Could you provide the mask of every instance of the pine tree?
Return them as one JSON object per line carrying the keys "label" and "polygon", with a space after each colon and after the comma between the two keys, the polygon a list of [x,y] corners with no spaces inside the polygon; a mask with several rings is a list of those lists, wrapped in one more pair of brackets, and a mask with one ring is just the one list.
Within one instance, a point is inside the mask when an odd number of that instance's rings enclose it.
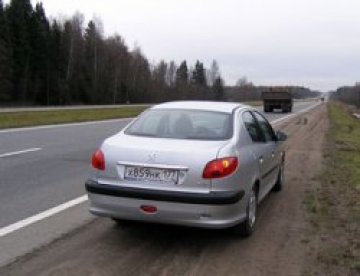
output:
{"label": "pine tree", "polygon": [[179,85],[187,84],[188,82],[188,69],[186,61],[183,61],[180,65],[176,72],[176,84]]}
{"label": "pine tree", "polygon": [[212,87],[214,95],[215,95],[215,100],[220,101],[224,100],[225,97],[224,92],[224,83],[221,77],[219,75],[215,80]]}
{"label": "pine tree", "polygon": [[197,61],[195,65],[195,68],[192,73],[192,83],[196,85],[205,87],[207,85],[206,83],[206,79],[205,70],[202,62]]}
{"label": "pine tree", "polygon": [[3,8],[3,4],[2,0],[0,0],[0,102],[7,101],[11,99],[12,75],[12,56],[10,40],[9,33],[8,25]]}
{"label": "pine tree", "polygon": [[13,55],[13,78],[12,82],[13,86],[12,100],[24,103],[28,102],[28,89],[30,73],[30,54],[31,49],[29,41],[29,28],[33,9],[29,0],[12,0],[5,11],[9,26]]}
{"label": "pine tree", "polygon": [[65,52],[63,45],[63,33],[60,25],[55,19],[51,25],[48,44],[49,46],[49,69],[50,71],[49,86],[48,103],[48,104],[53,105],[57,105],[61,104],[62,96],[64,92],[65,74],[66,71]]}
{"label": "pine tree", "polygon": [[99,73],[99,52],[101,37],[94,21],[91,20],[88,25],[85,31],[84,41],[85,45],[85,50],[84,71],[84,75],[86,80],[85,87],[86,94],[84,96],[86,97],[85,101],[94,102],[101,97],[97,94]]}
{"label": "pine tree", "polygon": [[84,77],[83,63],[84,61],[84,49],[83,26],[84,17],[81,13],[76,13],[71,19],[65,22],[64,26],[63,39],[64,55],[66,66],[64,88],[61,95],[61,104],[82,103],[88,103],[86,97],[83,96],[87,94],[85,90],[85,85],[86,81]]}
{"label": "pine tree", "polygon": [[43,7],[41,3],[37,3],[34,11],[31,17],[29,33],[30,43],[31,48],[30,61],[30,72],[31,80],[29,84],[29,94],[33,95],[33,101],[42,104],[49,104],[50,98],[50,78],[49,43],[50,36],[49,33],[49,23],[47,18]]}
{"label": "pine tree", "polygon": [[109,38],[104,42],[105,46],[105,57],[104,57],[106,66],[100,85],[102,89],[107,88],[105,93],[110,98],[105,102],[116,104],[114,103],[125,102],[127,97],[128,87],[127,75],[129,70],[130,54],[129,56],[127,45],[126,47],[124,40],[120,36],[116,35]]}

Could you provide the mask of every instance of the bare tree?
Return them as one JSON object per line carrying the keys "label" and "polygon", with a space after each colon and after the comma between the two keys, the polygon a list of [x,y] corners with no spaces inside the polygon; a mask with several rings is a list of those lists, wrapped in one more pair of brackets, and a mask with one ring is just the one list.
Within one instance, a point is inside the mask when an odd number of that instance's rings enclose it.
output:
{"label": "bare tree", "polygon": [[239,78],[237,82],[236,81],[236,86],[241,87],[252,86],[254,85],[250,82],[248,80],[246,76],[242,76],[244,77]]}
{"label": "bare tree", "polygon": [[213,86],[215,82],[220,76],[219,66],[216,60],[213,60],[211,67],[209,71],[208,82],[210,86]]}
{"label": "bare tree", "polygon": [[176,81],[176,75],[177,67],[174,61],[171,61],[168,66],[167,68],[166,77],[166,82],[169,87],[173,87],[175,85]]}

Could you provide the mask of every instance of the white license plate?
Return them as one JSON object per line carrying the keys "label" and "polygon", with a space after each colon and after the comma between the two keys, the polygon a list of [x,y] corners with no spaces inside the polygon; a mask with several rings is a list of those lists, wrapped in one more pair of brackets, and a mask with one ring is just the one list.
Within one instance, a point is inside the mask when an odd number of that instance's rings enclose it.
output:
{"label": "white license plate", "polygon": [[145,181],[169,182],[173,183],[177,183],[178,179],[178,172],[177,170],[167,169],[163,169],[151,168],[141,167],[127,166],[125,169],[125,173],[124,177],[126,180]]}

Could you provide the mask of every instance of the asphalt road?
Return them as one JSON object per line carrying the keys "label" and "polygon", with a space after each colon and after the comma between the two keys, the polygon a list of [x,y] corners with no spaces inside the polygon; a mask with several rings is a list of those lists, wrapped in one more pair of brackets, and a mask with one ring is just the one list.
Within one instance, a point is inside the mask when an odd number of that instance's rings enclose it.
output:
{"label": "asphalt road", "polygon": [[[88,175],[91,154],[99,145],[103,139],[121,130],[130,120],[123,119],[108,122],[80,124],[9,130],[0,131],[0,229],[14,223],[81,196],[85,194],[84,183]],[[294,106],[293,114],[303,111],[317,103],[311,102],[297,102]],[[265,114],[271,122],[289,115],[281,113]],[[84,213],[79,212],[79,218]]]}

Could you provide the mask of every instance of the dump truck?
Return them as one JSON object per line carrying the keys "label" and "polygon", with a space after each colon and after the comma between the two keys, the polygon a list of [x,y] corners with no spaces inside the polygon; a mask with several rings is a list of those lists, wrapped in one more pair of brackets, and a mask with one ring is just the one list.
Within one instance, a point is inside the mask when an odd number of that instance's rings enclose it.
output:
{"label": "dump truck", "polygon": [[283,113],[288,112],[292,112],[293,104],[293,97],[289,88],[285,87],[272,87],[262,92],[262,96],[264,109],[264,112],[272,112],[276,109],[281,109]]}

